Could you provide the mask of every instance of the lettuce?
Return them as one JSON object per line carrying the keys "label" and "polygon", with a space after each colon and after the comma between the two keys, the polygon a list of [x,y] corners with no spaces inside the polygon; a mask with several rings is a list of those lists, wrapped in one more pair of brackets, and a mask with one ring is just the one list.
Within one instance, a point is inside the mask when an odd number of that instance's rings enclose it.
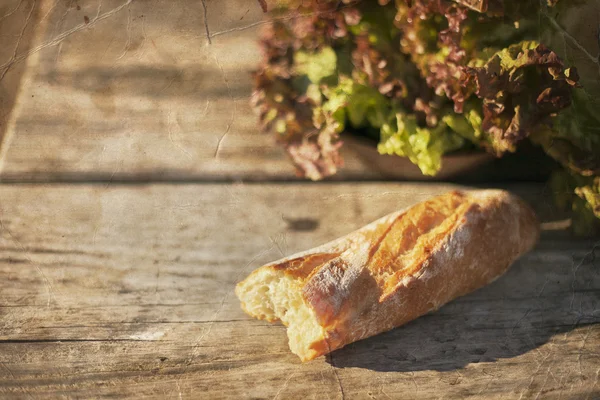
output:
{"label": "lettuce", "polygon": [[306,75],[311,82],[316,84],[320,83],[323,79],[334,75],[336,71],[337,59],[335,51],[330,46],[325,46],[312,53],[301,51],[294,53],[294,64],[297,74],[302,75]]}
{"label": "lettuce", "polygon": [[585,236],[592,235],[600,230],[600,177],[585,177],[567,170],[562,170],[554,173],[550,180],[550,187],[554,195],[554,199],[558,207],[564,210],[572,213],[574,232],[578,235]]}
{"label": "lettuce", "polygon": [[271,132],[290,156],[298,174],[316,181],[335,174],[342,165],[339,135],[343,132],[366,134],[379,137],[379,153],[406,157],[426,175],[434,175],[439,171],[444,155],[455,150],[478,148],[500,157],[516,150],[527,140],[539,145],[565,169],[552,178],[553,186],[563,179],[559,202],[566,202],[576,214],[577,232],[590,232],[595,225],[589,219],[598,217],[598,178],[600,171],[600,62],[597,32],[600,2],[580,0],[519,1],[515,0],[383,0],[372,2],[352,0],[284,0],[270,12],[277,16],[266,23],[260,41],[264,61],[254,74],[255,88],[251,100],[264,130]]}
{"label": "lettuce", "polygon": [[[599,206],[600,144],[600,42],[598,35],[598,16],[600,12],[600,2],[579,0],[569,1],[561,0],[556,3],[555,7],[542,7],[540,14],[541,19],[539,37],[541,41],[551,47],[566,63],[576,66],[580,87],[573,91],[571,106],[556,115],[553,119],[550,129],[542,130],[536,134],[533,140],[544,148],[549,155],[561,163],[568,172],[559,175],[566,183],[571,193],[568,197],[574,211],[575,229],[578,233],[587,234],[600,231],[598,220],[593,221],[594,217],[600,218]],[[555,177],[554,182],[560,179]]]}
{"label": "lettuce", "polygon": [[435,128],[420,127],[414,115],[409,115],[399,112],[395,115],[395,124],[385,124],[381,130],[381,140],[377,148],[380,153],[408,157],[410,161],[418,166],[423,174],[433,176],[440,170],[443,154],[453,151],[463,146],[464,140],[459,136],[452,133],[444,122],[439,123]]}
{"label": "lettuce", "polygon": [[526,138],[551,116],[568,107],[571,102],[571,88],[577,84],[577,75],[575,71],[565,67],[558,55],[535,41],[524,41],[497,52],[481,67],[466,67],[461,85],[468,91],[472,91],[482,102],[483,113],[482,128],[490,137],[493,151],[499,155],[507,151],[514,152],[518,143]]}
{"label": "lettuce", "polygon": [[476,109],[472,108],[462,114],[448,113],[441,119],[450,129],[462,137],[475,144],[482,145],[483,138],[482,125],[482,118],[479,112]]}
{"label": "lettuce", "polygon": [[586,206],[596,217],[600,218],[600,177],[594,177],[588,185],[577,187],[574,192],[582,199],[586,201]]}

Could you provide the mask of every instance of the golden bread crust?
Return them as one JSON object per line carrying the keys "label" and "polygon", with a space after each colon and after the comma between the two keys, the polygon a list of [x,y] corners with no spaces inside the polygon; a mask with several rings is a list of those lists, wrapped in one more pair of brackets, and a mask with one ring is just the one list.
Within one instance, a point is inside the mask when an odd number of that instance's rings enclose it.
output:
{"label": "golden bread crust", "polygon": [[503,274],[516,259],[535,245],[539,235],[539,225],[533,211],[523,201],[507,192],[498,190],[451,192],[382,218],[342,238],[319,247],[262,267],[252,274],[269,269],[294,278],[298,283],[305,303],[312,311],[323,332],[322,337],[315,339],[301,358],[305,361],[330,352],[352,342],[392,329],[438,308],[448,302],[485,285]]}

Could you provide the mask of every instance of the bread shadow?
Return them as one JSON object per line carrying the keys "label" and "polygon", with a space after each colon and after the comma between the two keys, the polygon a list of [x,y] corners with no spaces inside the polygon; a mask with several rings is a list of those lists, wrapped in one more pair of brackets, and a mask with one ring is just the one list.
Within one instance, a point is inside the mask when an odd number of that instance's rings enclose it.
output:
{"label": "bread shadow", "polygon": [[383,372],[404,372],[428,370],[449,371],[463,368],[469,364],[514,357],[528,352],[542,345],[555,335],[567,332],[582,326],[600,324],[600,315],[597,311],[600,307],[600,258],[600,243],[589,240],[576,241],[545,236],[534,251],[523,257],[502,277],[490,285],[450,303],[434,313],[422,317],[394,330],[354,343],[332,353],[326,361],[338,368],[357,367]]}

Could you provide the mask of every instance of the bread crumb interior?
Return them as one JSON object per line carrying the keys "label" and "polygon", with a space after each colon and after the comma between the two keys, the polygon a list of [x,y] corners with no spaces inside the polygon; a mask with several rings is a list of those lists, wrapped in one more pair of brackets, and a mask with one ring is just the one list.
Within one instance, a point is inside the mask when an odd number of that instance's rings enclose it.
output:
{"label": "bread crumb interior", "polygon": [[319,324],[313,311],[306,304],[302,296],[301,280],[281,271],[266,270],[257,271],[236,287],[236,294],[241,301],[243,307],[251,316],[269,321],[275,321],[279,320],[286,326],[290,350],[304,361],[314,358],[315,350],[311,350],[311,344],[321,341],[324,337],[324,330]]}

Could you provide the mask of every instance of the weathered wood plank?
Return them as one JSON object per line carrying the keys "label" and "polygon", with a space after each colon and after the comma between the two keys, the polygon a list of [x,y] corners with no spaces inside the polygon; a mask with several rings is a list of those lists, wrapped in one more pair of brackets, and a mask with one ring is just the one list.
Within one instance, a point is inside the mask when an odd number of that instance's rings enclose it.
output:
{"label": "weathered wood plank", "polygon": [[[573,239],[561,233],[544,232],[540,245],[495,283],[399,329],[351,345],[326,357],[302,365],[288,350],[283,326],[250,319],[240,309],[232,290],[237,281],[261,264],[340,236],[382,215],[449,189],[451,185],[384,184],[260,185],[52,185],[1,185],[0,195],[0,397],[30,398],[82,397],[283,398],[537,398],[593,398],[599,394],[600,336],[600,279],[595,258],[599,243]],[[540,187],[516,187],[512,188],[536,205],[544,219],[553,216]]]}
{"label": "weathered wood plank", "polygon": [[[38,29],[32,46],[17,49],[16,56],[0,54],[0,78],[7,67],[10,74],[18,68],[26,70],[11,116],[13,123],[5,127],[0,118],[0,129],[6,132],[4,166],[0,175],[3,181],[88,180],[192,179],[215,180],[246,178],[294,178],[294,171],[282,149],[275,145],[273,136],[261,134],[249,105],[251,86],[250,70],[255,69],[260,57],[256,41],[263,15],[258,2],[249,0],[207,1],[207,23],[211,38],[209,43],[204,22],[203,2],[193,0],[140,2],[128,0],[98,0],[82,2],[50,1],[25,1],[19,9],[24,11],[7,17],[1,24],[18,33],[25,25],[24,12],[33,9],[35,18],[30,24]],[[364,161],[349,152],[342,178],[350,176],[374,177],[381,176],[365,166]],[[0,102],[0,115],[7,114],[12,107]],[[17,81],[7,75],[0,89]]]}

